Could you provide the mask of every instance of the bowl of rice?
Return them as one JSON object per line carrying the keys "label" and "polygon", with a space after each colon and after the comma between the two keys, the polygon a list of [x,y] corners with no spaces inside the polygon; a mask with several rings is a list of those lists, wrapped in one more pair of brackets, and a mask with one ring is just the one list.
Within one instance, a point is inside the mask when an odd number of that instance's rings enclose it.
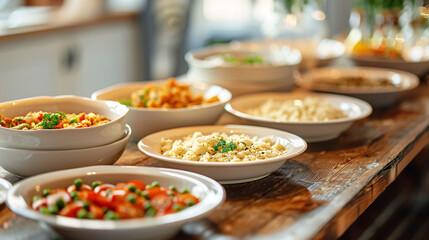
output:
{"label": "bowl of rice", "polygon": [[225,106],[226,110],[237,117],[244,119],[246,123],[279,129],[293,133],[303,138],[308,142],[316,142],[328,140],[338,137],[341,133],[345,131],[356,121],[364,118],[368,116],[372,113],[372,108],[367,102],[355,98],[331,94],[322,94],[303,92],[296,92],[292,93],[268,93],[254,94],[238,97]]}

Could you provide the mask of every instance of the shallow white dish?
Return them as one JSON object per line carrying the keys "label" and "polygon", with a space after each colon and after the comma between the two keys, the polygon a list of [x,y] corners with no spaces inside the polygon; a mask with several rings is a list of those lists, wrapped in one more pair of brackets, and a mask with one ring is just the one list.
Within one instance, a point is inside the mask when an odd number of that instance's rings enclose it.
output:
{"label": "shallow white dish", "polygon": [[[300,154],[305,151],[307,145],[305,141],[296,135],[286,132],[273,129],[252,126],[238,125],[228,125],[224,126],[200,126],[180,128],[163,131],[152,134],[144,138],[137,144],[140,151],[149,156],[158,159],[162,166],[190,171],[205,175],[219,181],[224,184],[228,184],[246,182],[256,180],[267,176],[281,167],[287,160]],[[202,132],[202,134],[210,134],[214,132],[224,132],[228,134],[245,134],[252,137],[271,137],[285,146],[288,152],[278,157],[248,162],[229,162],[225,163],[217,162],[196,162],[171,158],[165,156],[160,153],[161,138],[176,140],[182,138],[195,132],[196,131]]]}
{"label": "shallow white dish", "polygon": [[85,148],[99,146],[115,142],[123,137],[125,129],[125,117],[128,112],[128,108],[116,102],[108,101],[95,101],[88,98],[73,96],[44,97],[38,97],[22,99],[8,102],[0,103],[0,114],[5,117],[25,116],[29,112],[35,112],[40,111],[53,112],[60,111],[66,113],[79,113],[83,112],[88,113],[92,111],[98,114],[105,116],[111,120],[110,122],[102,125],[92,127],[76,129],[47,129],[26,131],[0,127],[0,147],[7,148],[45,150],[51,150]]}
{"label": "shallow white dish", "polygon": [[[411,73],[390,69],[379,68],[359,67],[353,67],[351,68],[323,68],[315,69],[305,74],[300,78],[296,80],[297,85],[305,89],[344,94],[359,98],[368,102],[374,107],[384,107],[393,104],[403,92],[413,89],[419,85],[419,80],[417,76]],[[370,79],[373,78],[385,78],[391,80],[396,86],[365,87],[343,86],[339,86],[327,85],[319,82],[324,80],[326,81],[333,80],[337,81],[345,77],[361,77]]]}
{"label": "shallow white dish", "polygon": [[394,69],[402,71],[410,72],[417,75],[421,77],[429,73],[429,61],[411,62],[413,61],[396,60],[386,59],[374,57],[364,57],[350,56],[350,58],[355,64],[359,66],[374,67]]}
{"label": "shallow white dish", "polygon": [[131,128],[126,124],[126,129],[123,133],[122,138],[112,143],[100,146],[89,148],[66,150],[32,150],[5,148],[0,147],[0,166],[10,172],[20,176],[30,176],[53,171],[95,165],[109,165],[114,163],[123,154],[131,135]]}
{"label": "shallow white dish", "polygon": [[[204,98],[209,98],[213,96],[218,96],[219,102],[195,106],[186,108],[164,109],[129,107],[130,110],[126,117],[126,121],[131,127],[133,131],[132,139],[137,141],[149,134],[162,130],[178,127],[205,124],[211,124],[215,123],[223,112],[224,106],[231,98],[231,93],[227,90],[221,87],[199,82],[190,82],[180,81],[191,85],[190,91],[196,93],[203,93]],[[140,82],[120,84],[116,85],[97,91],[92,94],[92,99],[103,100],[112,100],[117,101],[123,99],[129,99],[132,92],[136,91],[148,85],[161,85],[166,81],[162,80],[160,81]]]}
{"label": "shallow white dish", "polygon": [[[11,210],[22,216],[39,221],[47,225],[67,239],[163,239],[170,238],[176,234],[184,224],[190,221],[202,218],[210,213],[225,200],[225,191],[216,181],[198,174],[177,170],[160,168],[144,167],[102,166],[95,166],[54,172],[40,175],[23,180],[14,186],[8,193],[7,204]],[[34,195],[40,195],[44,188],[50,188],[67,187],[75,178],[80,178],[85,182],[91,182],[97,180],[108,183],[126,182],[130,180],[139,180],[145,182],[157,181],[164,186],[174,185],[179,189],[187,189],[202,200],[199,203],[180,212],[160,217],[110,221],[104,220],[79,219],[43,214],[30,208],[31,200]]]}
{"label": "shallow white dish", "polygon": [[[327,140],[335,138],[345,131],[356,121],[369,116],[372,112],[372,107],[364,101],[354,98],[340,95],[328,94],[320,94],[303,92],[301,93],[275,93],[264,93],[247,95],[236,98],[226,105],[225,109],[232,114],[238,117],[249,121],[249,124],[252,124],[279,129],[293,133],[303,138],[308,142],[315,142]],[[301,99],[306,96],[313,96],[328,101],[334,106],[339,108],[347,113],[348,117],[344,118],[325,121],[303,121],[299,122],[293,121],[281,121],[258,116],[254,116],[246,113],[248,109],[257,107],[268,99],[272,99],[279,101],[293,99]]]}

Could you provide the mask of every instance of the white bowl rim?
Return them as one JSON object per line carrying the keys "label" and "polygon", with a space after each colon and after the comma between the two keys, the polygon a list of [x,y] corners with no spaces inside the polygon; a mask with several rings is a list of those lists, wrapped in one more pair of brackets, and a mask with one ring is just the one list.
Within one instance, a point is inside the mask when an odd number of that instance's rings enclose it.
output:
{"label": "white bowl rim", "polygon": [[[208,89],[212,87],[216,87],[222,90],[227,96],[225,100],[220,99],[220,101],[211,103],[182,108],[148,108],[125,106],[131,110],[145,112],[180,112],[199,109],[204,108],[211,107],[224,104],[230,101],[232,97],[231,92],[227,89],[220,86],[203,82],[195,82],[186,80],[179,80],[178,81],[176,77],[176,81],[187,84],[192,86],[195,85],[201,85]],[[98,96],[105,93],[114,91],[116,89],[122,87],[131,86],[129,87],[136,86],[141,86],[153,84],[160,84],[168,80],[153,80],[151,81],[147,81],[131,82],[116,84],[103,89],[98,90],[91,95],[91,99],[98,100]],[[101,101],[111,101],[116,102],[113,100],[99,100]]]}
{"label": "white bowl rim", "polygon": [[[0,103],[0,107],[7,104],[11,104],[15,105],[16,102],[21,102],[25,103],[35,101],[35,100],[40,101],[44,101],[49,100],[47,101],[66,100],[73,100],[91,102],[95,102],[113,104],[117,108],[121,108],[121,113],[119,117],[113,120],[111,120],[105,124],[83,128],[73,128],[51,129],[42,129],[38,130],[26,131],[16,129],[0,127],[0,129],[7,129],[4,131],[12,131],[21,132],[24,134],[33,134],[37,133],[41,131],[58,132],[58,131],[62,132],[79,131],[84,131],[88,129],[95,129],[103,127],[111,123],[117,122],[121,119],[126,116],[129,111],[129,109],[125,106],[117,102],[108,100],[98,100],[85,97],[78,96],[72,95],[60,95],[58,96],[41,96],[19,99]],[[121,107],[124,106],[125,108]],[[101,113],[96,113],[99,114]]]}
{"label": "white bowl rim", "polygon": [[[77,168],[46,173],[25,179],[18,183],[8,192],[6,204],[13,211],[27,218],[44,222],[51,225],[69,228],[76,228],[88,230],[123,230],[141,228],[150,228],[156,226],[165,226],[170,224],[187,222],[210,213],[226,199],[226,193],[223,187],[216,181],[208,177],[195,173],[182,170],[163,168],[136,166],[91,166],[89,167]],[[98,171],[100,174],[119,173],[125,174],[130,173],[138,174],[142,170],[152,172],[165,172],[175,176],[180,176],[183,178],[191,178],[207,186],[207,188],[210,183],[210,187],[219,193],[212,198],[205,197],[199,204],[180,212],[163,216],[148,218],[129,219],[110,221],[106,220],[84,219],[78,219],[60,216],[49,215],[33,210],[28,206],[25,208],[17,207],[15,202],[24,200],[14,195],[22,184],[20,183],[37,182],[38,179],[45,179],[51,176],[57,176],[68,173],[74,175],[66,177],[72,180],[86,171],[94,172]],[[207,183],[202,183],[203,180]]]}
{"label": "white bowl rim", "polygon": [[[259,122],[269,123],[273,124],[308,125],[323,125],[340,123],[344,123],[356,121],[368,117],[372,113],[373,109],[369,103],[360,99],[352,97],[341,95],[336,94],[316,93],[298,93],[294,92],[290,93],[266,92],[260,93],[246,95],[235,98],[229,103],[225,104],[225,110],[234,115],[241,118],[248,120]],[[232,107],[233,101],[238,101],[243,98],[248,98],[253,97],[258,95],[270,95],[271,97],[276,96],[291,96],[295,95],[304,96],[306,95],[311,96],[315,96],[327,99],[328,98],[336,98],[358,106],[363,112],[360,116],[350,117],[345,118],[335,119],[324,121],[288,121],[269,119],[269,118],[251,115],[237,110]]]}
{"label": "white bowl rim", "polygon": [[[297,49],[289,46],[290,50],[299,53],[299,58],[292,63],[287,63],[285,62],[272,65],[263,64],[259,65],[247,65],[243,64],[235,65],[218,65],[214,67],[207,67],[200,65],[205,61],[196,58],[195,55],[202,54],[209,54],[214,51],[227,52],[232,52],[245,51],[243,50],[234,49],[232,43],[227,44],[223,44],[206,47],[199,48],[197,49],[191,50],[185,54],[185,60],[190,64],[196,64],[201,67],[208,68],[214,68],[229,69],[233,68],[246,70],[247,69],[272,69],[297,66],[302,62],[302,56],[301,52]],[[250,52],[262,52],[260,51],[249,51]]]}
{"label": "white bowl rim", "polygon": [[40,153],[44,153],[55,152],[57,153],[62,152],[65,154],[75,152],[83,151],[100,149],[105,148],[107,148],[113,145],[118,144],[129,139],[132,133],[132,131],[131,127],[127,124],[125,124],[125,134],[119,139],[113,142],[103,145],[96,146],[92,147],[81,148],[63,149],[52,149],[48,150],[44,149],[22,149],[12,148],[0,147],[0,151],[4,150],[12,152],[21,152]]}
{"label": "white bowl rim", "polygon": [[[149,135],[145,137],[138,142],[138,147],[140,151],[149,156],[163,161],[185,165],[193,166],[220,167],[243,166],[249,166],[262,165],[274,162],[283,161],[297,156],[304,152],[307,148],[307,144],[305,140],[298,136],[289,132],[284,131],[270,128],[256,126],[246,125],[241,125],[230,124],[226,125],[212,125],[196,126],[176,128],[157,132]],[[294,138],[301,144],[301,148],[296,149],[297,151],[292,154],[288,151],[288,152],[282,155],[272,158],[265,159],[246,162],[197,162],[173,158],[165,156],[159,153],[149,146],[144,143],[145,139],[152,138],[157,135],[163,135],[167,137],[169,132],[177,131],[179,130],[184,132],[182,136],[186,136],[202,128],[209,129],[213,129],[213,132],[219,131],[220,132],[224,132],[229,129],[235,129],[242,128],[242,133],[246,134],[245,130],[248,129],[258,130],[262,132],[268,132],[275,137],[288,138]],[[155,153],[148,151],[148,149],[152,149]],[[276,133],[279,135],[274,135]]]}
{"label": "white bowl rim", "polygon": [[392,63],[411,64],[425,64],[423,63],[429,64],[429,60],[421,61],[408,61],[401,59],[396,59],[382,58],[370,57],[358,56],[351,54],[350,53],[348,57],[352,59],[353,60],[364,61],[369,62],[388,63]]}
{"label": "white bowl rim", "polygon": [[[381,94],[402,92],[416,88],[419,84],[419,78],[414,74],[410,72],[402,71],[394,69],[387,68],[365,67],[326,67],[322,68],[317,68],[310,71],[301,75],[301,77],[295,80],[296,84],[302,87],[307,89],[337,93],[352,94]],[[327,87],[318,87],[318,85],[313,83],[311,76],[314,76],[315,79],[319,78],[317,73],[322,72],[335,72],[343,76],[358,75],[354,74],[361,71],[370,72],[389,72],[393,73],[398,74],[407,78],[406,81],[410,83],[410,86],[405,88],[401,87],[337,87],[333,86]],[[350,71],[351,70],[355,73],[351,74]],[[402,83],[405,80],[401,80]]]}

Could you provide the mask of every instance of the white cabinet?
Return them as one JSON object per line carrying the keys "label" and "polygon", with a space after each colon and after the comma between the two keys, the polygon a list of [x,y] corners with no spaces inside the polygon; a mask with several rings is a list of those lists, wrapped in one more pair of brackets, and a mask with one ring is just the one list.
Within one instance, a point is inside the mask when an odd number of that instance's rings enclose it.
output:
{"label": "white cabinet", "polygon": [[6,41],[0,42],[0,102],[29,97],[44,95],[54,95],[69,94],[89,97],[93,91],[118,83],[139,80],[140,78],[140,64],[138,60],[138,53],[136,31],[137,27],[133,21],[118,21],[116,22],[108,22],[92,26],[88,26],[66,30],[60,30],[49,33],[42,33]]}

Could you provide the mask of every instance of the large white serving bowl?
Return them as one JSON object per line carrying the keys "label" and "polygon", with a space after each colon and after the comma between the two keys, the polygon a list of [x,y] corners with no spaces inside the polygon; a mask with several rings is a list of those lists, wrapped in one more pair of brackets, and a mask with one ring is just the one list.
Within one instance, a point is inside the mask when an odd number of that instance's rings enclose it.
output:
{"label": "large white serving bowl", "polygon": [[[232,114],[240,118],[247,120],[249,124],[257,125],[279,129],[293,133],[303,138],[308,142],[316,142],[323,141],[335,138],[345,131],[356,121],[364,118],[368,116],[372,113],[372,107],[366,102],[362,100],[346,96],[330,94],[320,94],[305,92],[296,92],[292,93],[264,93],[247,95],[236,98],[226,105],[225,109]],[[268,99],[272,99],[276,101],[283,101],[293,99],[301,99],[307,96],[311,96],[319,98],[328,102],[344,111],[348,116],[345,118],[323,121],[283,121],[247,114],[248,109],[257,107]]]}
{"label": "large white serving bowl", "polygon": [[[205,175],[219,181],[224,184],[228,184],[246,182],[256,180],[267,176],[281,167],[287,160],[300,154],[306,150],[307,145],[305,141],[296,135],[286,132],[268,128],[240,125],[231,125],[219,126],[200,126],[180,128],[158,132],[145,137],[137,144],[140,151],[149,156],[158,159],[162,166],[190,171]],[[177,159],[165,156],[160,153],[161,143],[161,138],[177,140],[196,132],[196,130],[206,135],[215,132],[231,134],[244,134],[253,137],[270,137],[273,141],[278,141],[287,148],[287,153],[280,156],[263,160],[259,160],[247,162],[199,162]]]}
{"label": "large white serving bowl", "polygon": [[242,47],[253,48],[257,46],[263,46],[266,48],[281,48],[287,46],[291,48],[299,50],[302,56],[302,60],[298,67],[302,70],[308,70],[316,67],[320,67],[328,65],[339,58],[344,55],[345,51],[345,47],[343,43],[339,41],[331,39],[323,39],[319,41],[312,39],[266,39],[262,40],[257,40],[251,41],[237,42],[231,43]]}
{"label": "large white serving bowl", "polygon": [[[205,98],[216,96],[221,100],[217,102],[185,108],[167,109],[143,108],[129,107],[130,111],[126,117],[126,122],[130,125],[133,130],[132,139],[137,141],[147,135],[158,131],[177,127],[207,124],[214,124],[224,111],[224,106],[231,98],[231,93],[227,90],[221,87],[214,85],[198,82],[193,82],[179,81],[190,85],[190,91],[196,93],[202,93]],[[92,99],[103,100],[111,100],[118,101],[122,99],[129,99],[132,92],[139,90],[148,85],[161,85],[166,81],[160,80],[161,81],[142,82],[128,83],[116,85],[97,91],[92,94]]]}
{"label": "large white serving bowl", "polygon": [[28,98],[8,102],[0,103],[0,115],[11,118],[18,116],[24,116],[29,112],[45,111],[50,112],[79,113],[83,112],[88,113],[92,111],[96,113],[107,117],[111,121],[105,124],[92,127],[73,129],[47,129],[26,131],[0,127],[0,147],[5,148],[47,150],[71,149],[92,147],[104,145],[114,142],[122,138],[126,129],[125,122],[125,117],[128,112],[128,108],[116,102],[108,101],[95,101],[88,98],[73,96],[61,96],[51,97],[44,96],[40,97]]}
{"label": "large white serving bowl", "polygon": [[[233,83],[249,84],[256,83],[266,84],[271,83],[277,84],[282,82],[286,84],[289,82],[293,84],[293,78],[297,71],[297,67],[301,60],[301,55],[298,50],[285,46],[273,46],[261,44],[224,44],[191,51],[186,54],[185,58],[189,66],[189,70],[187,74],[188,79],[194,81],[200,81],[227,86],[226,84]],[[255,55],[260,56],[273,62],[272,64],[223,64],[223,61],[218,59],[213,60],[207,59],[213,56],[221,55],[230,54],[240,56]]]}
{"label": "large white serving bowl", "polygon": [[131,128],[126,124],[126,129],[123,133],[122,138],[112,143],[100,146],[89,148],[66,150],[32,150],[5,148],[0,147],[0,166],[10,172],[20,176],[31,176],[43,173],[79,167],[98,165],[110,165],[120,158],[126,147],[131,135]]}
{"label": "large white serving bowl", "polygon": [[[366,101],[374,107],[385,107],[394,103],[400,96],[403,92],[416,88],[419,84],[419,80],[417,76],[411,73],[391,69],[363,67],[349,67],[345,68],[321,68],[315,69],[305,74],[300,78],[296,80],[297,85],[305,89],[328,92],[343,94],[358,98]],[[336,86],[323,84],[323,81],[337,81],[340,79],[346,77],[361,77],[369,79],[381,78],[390,80],[396,86],[363,87],[345,86],[340,85]]]}
{"label": "large white serving bowl", "polygon": [[[170,238],[176,234],[185,223],[202,218],[210,213],[225,200],[225,192],[221,185],[209,178],[198,174],[172,169],[145,167],[103,166],[95,166],[54,172],[40,175],[23,180],[14,186],[8,193],[7,204],[10,209],[20,215],[40,222],[47,225],[67,239],[165,239]],[[31,209],[32,196],[41,194],[44,189],[65,188],[77,178],[81,178],[84,182],[101,181],[107,183],[127,182],[131,180],[138,180],[148,183],[157,181],[163,186],[173,185],[179,189],[187,189],[201,200],[199,203],[180,212],[159,217],[121,220],[106,220],[78,219],[44,214]]]}
{"label": "large white serving bowl", "polygon": [[419,61],[415,62],[411,61],[399,60],[388,59],[373,57],[366,57],[350,56],[350,58],[356,65],[361,66],[371,67],[386,68],[409,72],[415,74],[420,77],[424,76],[424,75],[429,73],[429,61]]}

